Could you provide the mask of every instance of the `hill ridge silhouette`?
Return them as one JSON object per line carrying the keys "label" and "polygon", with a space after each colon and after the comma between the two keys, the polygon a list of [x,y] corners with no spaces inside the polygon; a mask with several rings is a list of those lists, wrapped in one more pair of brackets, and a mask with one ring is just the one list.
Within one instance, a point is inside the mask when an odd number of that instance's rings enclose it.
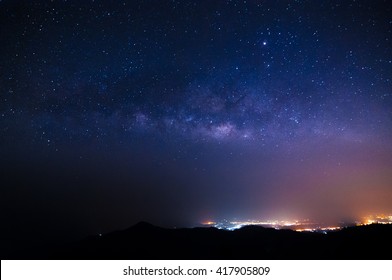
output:
{"label": "hill ridge silhouette", "polygon": [[373,225],[349,227],[338,231],[332,231],[327,234],[312,232],[298,232],[290,230],[280,230],[258,226],[248,226],[232,231],[224,230],[211,227],[182,228],[174,229],[159,227],[147,222],[140,222],[127,229],[87,238],[61,252],[54,253],[53,258],[60,259],[390,259],[392,255],[392,244],[389,239],[392,234],[392,225]]}

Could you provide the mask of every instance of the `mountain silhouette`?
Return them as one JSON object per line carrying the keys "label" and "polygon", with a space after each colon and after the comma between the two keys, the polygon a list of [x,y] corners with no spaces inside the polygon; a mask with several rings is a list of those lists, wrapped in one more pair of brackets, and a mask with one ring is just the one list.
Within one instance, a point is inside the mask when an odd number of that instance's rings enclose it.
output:
{"label": "mountain silhouette", "polygon": [[392,250],[390,239],[392,235],[392,225],[384,225],[378,224],[345,228],[341,230],[326,233],[308,232],[298,232],[290,230],[279,230],[257,226],[248,226],[232,231],[222,230],[215,228],[190,228],[170,229],[158,227],[146,222],[141,222],[127,229],[110,233],[100,236],[92,236],[56,253],[52,257],[58,259],[390,259]]}

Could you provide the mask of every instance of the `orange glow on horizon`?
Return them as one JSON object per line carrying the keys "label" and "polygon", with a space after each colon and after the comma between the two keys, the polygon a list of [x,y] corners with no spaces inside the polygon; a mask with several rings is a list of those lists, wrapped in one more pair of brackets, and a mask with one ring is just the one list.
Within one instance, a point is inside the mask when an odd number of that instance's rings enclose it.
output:
{"label": "orange glow on horizon", "polygon": [[232,221],[224,220],[223,222],[219,221],[206,220],[202,225],[213,226],[222,229],[234,230],[240,228],[244,226],[253,225],[265,226],[270,227],[277,229],[288,228],[299,232],[306,231],[310,232],[317,231],[333,231],[341,229],[345,227],[354,225],[359,226],[374,224],[392,224],[392,215],[387,215],[381,214],[379,215],[371,215],[365,216],[357,221],[353,221],[352,223],[345,223],[343,222],[331,224],[313,222],[308,219],[302,220],[268,220],[264,221],[260,220],[250,220],[242,221],[236,220]]}
{"label": "orange glow on horizon", "polygon": [[215,225],[216,223],[217,222],[210,221],[206,221],[201,223],[204,225]]}

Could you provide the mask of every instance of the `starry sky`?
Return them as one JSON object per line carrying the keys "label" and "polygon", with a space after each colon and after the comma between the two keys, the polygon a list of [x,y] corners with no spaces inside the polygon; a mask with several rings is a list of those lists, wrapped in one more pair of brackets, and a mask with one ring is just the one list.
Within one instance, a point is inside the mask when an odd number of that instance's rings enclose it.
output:
{"label": "starry sky", "polygon": [[161,225],[193,225],[206,219],[239,218],[292,218],[341,219],[369,213],[392,212],[392,3],[386,0],[308,1],[247,0],[243,1],[71,1],[0,1],[0,153],[2,205],[8,212],[5,222],[15,228],[31,225],[31,232],[56,231],[94,233],[126,227],[142,219]]}

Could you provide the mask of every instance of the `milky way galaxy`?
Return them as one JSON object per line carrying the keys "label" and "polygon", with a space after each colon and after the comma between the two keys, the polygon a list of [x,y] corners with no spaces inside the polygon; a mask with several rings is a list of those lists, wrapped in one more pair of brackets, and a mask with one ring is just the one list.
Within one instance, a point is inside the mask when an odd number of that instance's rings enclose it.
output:
{"label": "milky way galaxy", "polygon": [[354,219],[362,215],[392,214],[392,3],[388,1],[256,1],[0,1],[0,136],[1,204],[7,210],[5,240],[16,238],[14,232],[25,226],[31,227],[31,236],[46,234],[81,236],[123,228],[143,219],[162,226],[193,226],[207,219],[300,219],[329,220]]}

